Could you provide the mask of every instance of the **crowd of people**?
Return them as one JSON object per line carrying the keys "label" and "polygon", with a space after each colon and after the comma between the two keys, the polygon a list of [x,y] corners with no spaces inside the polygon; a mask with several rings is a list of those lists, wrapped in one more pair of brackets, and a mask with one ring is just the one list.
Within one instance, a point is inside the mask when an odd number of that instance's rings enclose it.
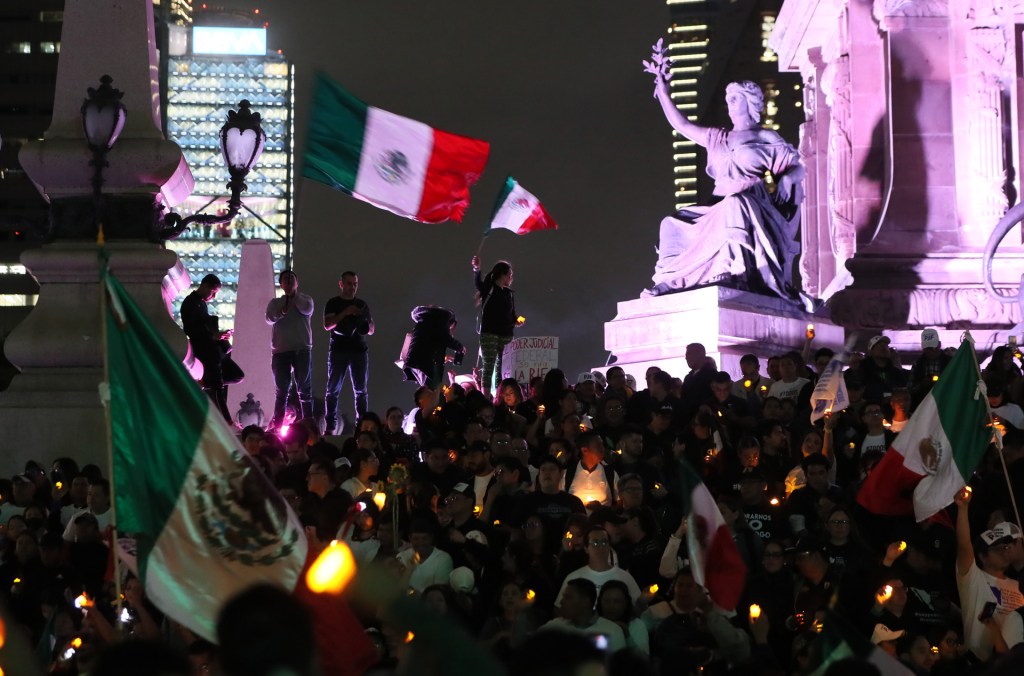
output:
{"label": "crowd of people", "polygon": [[[884,335],[870,339],[866,354],[852,354],[843,375],[851,403],[811,424],[811,393],[835,352],[812,345],[762,361],[745,355],[736,374],[720,371],[699,343],[687,346],[685,375],[650,368],[640,384],[618,367],[579,374],[571,384],[557,368],[523,387],[513,379],[500,380],[490,397],[477,386],[448,383],[436,372],[417,380],[412,409],[362,410],[352,436],[328,437],[301,393],[295,422],[285,428],[284,400],[279,401],[272,428],[245,426],[239,440],[298,514],[314,550],[337,538],[347,542],[360,566],[381,563],[423,607],[472,636],[512,673],[579,673],[589,663],[614,674],[762,673],[810,674],[821,662],[819,634],[831,613],[916,674],[987,673],[1022,650],[1024,548],[1013,501],[1024,472],[1024,386],[1015,345],[998,347],[983,371],[989,402],[1005,435],[1002,462],[993,446],[963,492],[951,497],[946,521],[876,516],[857,505],[857,492],[951,361],[933,329],[922,333],[922,354],[906,369]],[[115,642],[120,632],[189,656],[194,674],[228,665],[227,646],[213,646],[166,619],[134,578],[124,582],[123,615],[115,618],[109,603],[79,609],[75,598],[110,599],[110,486],[103,470],[62,457],[49,468],[32,461],[14,478],[0,481],[0,596],[15,629],[31,639],[41,661],[60,673],[87,673],[96,666],[96,647]],[[711,492],[747,570],[738,607],[719,608],[689,561],[683,464],[694,470]],[[407,663],[408,640],[371,612],[356,607],[378,654],[373,674],[422,672],[426,666]],[[352,321],[361,337],[373,331],[368,309],[349,302],[325,308],[324,326]],[[284,273],[279,281],[289,299],[268,306],[268,322],[284,317],[287,303],[308,319],[312,305],[287,291],[298,284]],[[274,369],[281,381],[304,380],[307,373],[275,352]],[[351,369],[354,356],[331,349],[335,366]],[[504,308],[502,331],[514,328]],[[436,323],[450,332],[451,319]]]}

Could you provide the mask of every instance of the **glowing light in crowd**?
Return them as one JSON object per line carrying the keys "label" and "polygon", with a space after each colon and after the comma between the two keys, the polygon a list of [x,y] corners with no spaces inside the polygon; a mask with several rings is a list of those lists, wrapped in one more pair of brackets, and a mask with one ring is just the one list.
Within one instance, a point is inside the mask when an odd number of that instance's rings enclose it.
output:
{"label": "glowing light in crowd", "polygon": [[907,543],[903,540],[899,541],[898,548],[901,553],[905,551],[907,548]]}
{"label": "glowing light in crowd", "polygon": [[382,492],[376,492],[373,496],[373,503],[377,506],[379,510],[383,510],[386,502],[386,493]]}
{"label": "glowing light in crowd", "polygon": [[406,644],[410,643],[414,640],[415,636],[414,632],[410,631],[408,631],[404,641]]}
{"label": "glowing light in crowd", "polygon": [[58,491],[62,489],[63,485],[63,482],[61,481],[56,481],[55,483],[55,487]]}
{"label": "glowing light in crowd", "polygon": [[647,590],[649,594],[653,596],[655,594],[659,591],[659,585],[657,584],[653,584],[649,586]]}
{"label": "glowing light in crowd", "polygon": [[525,599],[529,602],[533,602],[536,597],[536,592],[531,589],[527,589],[525,595]]}
{"label": "glowing light in crowd", "polygon": [[76,608],[81,609],[90,608],[94,606],[94,603],[84,592],[74,599],[74,604]]}
{"label": "glowing light in crowd", "polygon": [[0,619],[0,650],[4,647],[6,640],[6,626],[1,617]]}
{"label": "glowing light in crowd", "polygon": [[780,502],[778,498],[772,497],[769,502],[772,506],[777,506],[781,503]]}
{"label": "glowing light in crowd", "polygon": [[475,516],[479,516],[482,512],[482,506],[478,505],[474,505],[473,509],[473,513]]}
{"label": "glowing light in crowd", "polygon": [[756,621],[760,617],[762,612],[761,607],[757,604],[751,604],[749,610],[749,614],[751,621]]}
{"label": "glowing light in crowd", "polygon": [[938,382],[939,378],[939,375],[933,375],[932,377],[932,381],[934,382]]}
{"label": "glowing light in crowd", "polygon": [[746,381],[745,379],[743,384],[746,389],[750,389],[752,385],[752,381],[748,379]]}
{"label": "glowing light in crowd", "polygon": [[356,573],[356,562],[347,544],[334,539],[327,548],[320,554],[307,573],[306,582],[310,590],[316,593],[323,593],[340,594]]}
{"label": "glowing light in crowd", "polygon": [[884,585],[881,589],[876,595],[876,599],[879,604],[884,604],[892,597],[893,593],[893,587],[890,585]]}
{"label": "glowing light in crowd", "polygon": [[286,437],[290,429],[290,425],[287,424],[280,426],[278,436],[282,439]]}
{"label": "glowing light in crowd", "polygon": [[501,521],[499,519],[495,519],[492,525],[499,526],[501,525]]}
{"label": "glowing light in crowd", "polygon": [[573,535],[571,531],[567,531],[565,534],[565,539],[569,541],[573,540]]}
{"label": "glowing light in crowd", "polygon": [[517,317],[517,321],[518,323],[522,323],[526,321],[526,320],[525,316],[520,316],[522,315],[518,316]]}
{"label": "glowing light in crowd", "polygon": [[131,622],[132,618],[131,613],[128,608],[123,608],[120,615],[120,619],[121,623],[127,624]]}

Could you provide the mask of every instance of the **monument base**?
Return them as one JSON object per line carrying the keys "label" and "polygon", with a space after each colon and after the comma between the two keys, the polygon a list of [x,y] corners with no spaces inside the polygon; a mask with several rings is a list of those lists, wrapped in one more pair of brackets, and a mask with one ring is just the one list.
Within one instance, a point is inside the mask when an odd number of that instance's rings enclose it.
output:
{"label": "monument base", "polygon": [[617,316],[605,325],[605,348],[617,358],[614,363],[636,378],[642,388],[647,367],[656,366],[675,376],[682,377],[690,371],[684,357],[687,344],[701,342],[720,369],[739,375],[739,359],[750,352],[763,360],[761,372],[765,373],[763,362],[769,357],[803,347],[807,324],[814,324],[816,335],[815,344],[839,350],[844,345],[845,331],[821,313],[811,314],[785,300],[718,286],[709,286],[668,295],[641,298],[617,303]]}

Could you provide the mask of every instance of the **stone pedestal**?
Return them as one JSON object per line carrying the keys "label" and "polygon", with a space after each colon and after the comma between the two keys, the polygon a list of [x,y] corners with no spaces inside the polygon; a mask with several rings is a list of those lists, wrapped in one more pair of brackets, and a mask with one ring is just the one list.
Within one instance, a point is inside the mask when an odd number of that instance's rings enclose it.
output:
{"label": "stone pedestal", "polygon": [[722,369],[734,374],[739,374],[739,359],[749,352],[762,359],[804,346],[807,324],[814,323],[817,344],[838,348],[844,344],[844,329],[831,323],[827,318],[810,314],[783,300],[716,286],[710,286],[664,296],[646,297],[617,303],[617,316],[605,325],[605,346],[617,359],[615,363],[642,383],[648,366],[657,366],[675,376],[682,377],[690,370],[684,358],[687,343],[701,343]]}
{"label": "stone pedestal", "polygon": [[[100,259],[97,245],[84,243],[56,243],[23,253],[22,261],[40,284],[40,303],[9,336],[4,345],[6,357],[22,371],[0,395],[0,425],[5,430],[0,442],[0,474],[7,475],[21,470],[26,459],[50,460],[66,454],[81,462],[106,466],[106,435],[104,418],[97,390],[103,376],[103,352],[99,302]],[[186,339],[165,309],[160,289],[168,272],[178,259],[175,254],[151,243],[116,243],[108,245],[110,268],[147,315],[175,353],[184,357],[187,349]]]}

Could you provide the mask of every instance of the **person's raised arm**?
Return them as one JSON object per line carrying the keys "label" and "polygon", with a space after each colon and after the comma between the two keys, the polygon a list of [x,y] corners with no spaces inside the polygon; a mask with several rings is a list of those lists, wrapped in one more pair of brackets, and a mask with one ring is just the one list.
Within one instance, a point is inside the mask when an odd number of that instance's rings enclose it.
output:
{"label": "person's raised arm", "polygon": [[954,501],[957,507],[956,529],[957,555],[956,559],[957,573],[962,576],[967,574],[974,562],[974,552],[971,540],[968,510],[971,497],[971,490],[968,486],[956,494]]}
{"label": "person's raised arm", "polygon": [[670,76],[671,61],[665,52],[663,40],[659,40],[652,48],[651,61],[644,61],[644,69],[655,76],[655,90],[654,95],[660,104],[667,120],[676,131],[690,140],[702,146],[707,146],[709,128],[699,126],[693,123],[682,114],[672,100],[668,84]]}

